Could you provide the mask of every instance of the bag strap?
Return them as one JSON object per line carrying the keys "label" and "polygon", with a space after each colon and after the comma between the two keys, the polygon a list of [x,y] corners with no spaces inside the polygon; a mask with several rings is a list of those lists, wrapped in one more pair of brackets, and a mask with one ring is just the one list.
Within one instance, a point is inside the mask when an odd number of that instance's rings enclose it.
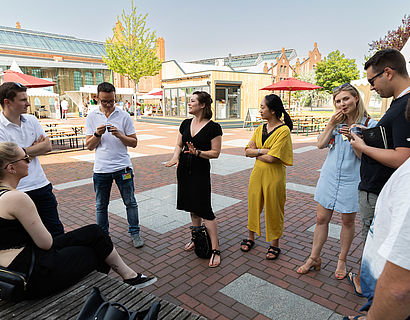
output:
{"label": "bag strap", "polygon": [[371,118],[368,116],[365,121],[364,126],[366,126],[367,127],[369,122]]}
{"label": "bag strap", "polygon": [[35,255],[34,248],[32,248],[32,252],[31,261],[29,269],[27,276],[27,280],[27,284],[29,280],[33,271],[35,262]]}

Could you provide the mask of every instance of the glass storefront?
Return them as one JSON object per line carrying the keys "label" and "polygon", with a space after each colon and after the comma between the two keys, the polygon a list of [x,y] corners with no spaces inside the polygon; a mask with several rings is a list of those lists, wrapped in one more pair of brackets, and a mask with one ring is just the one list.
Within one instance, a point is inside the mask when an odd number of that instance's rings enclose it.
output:
{"label": "glass storefront", "polygon": [[210,92],[209,86],[199,86],[197,87],[190,87],[174,88],[164,89],[164,104],[165,116],[180,117],[184,118],[188,116],[188,105],[191,94],[196,91],[201,91]]}
{"label": "glass storefront", "polygon": [[229,86],[225,85],[217,85],[215,92],[215,119],[219,120],[234,119],[238,119],[241,117],[240,110],[240,85]]}

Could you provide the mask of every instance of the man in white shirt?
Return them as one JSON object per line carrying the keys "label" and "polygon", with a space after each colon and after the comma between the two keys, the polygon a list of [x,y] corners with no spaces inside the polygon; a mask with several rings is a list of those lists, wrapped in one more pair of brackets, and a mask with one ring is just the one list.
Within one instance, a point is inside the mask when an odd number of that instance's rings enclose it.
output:
{"label": "man in white shirt", "polygon": [[26,114],[27,110],[30,105],[26,91],[28,89],[19,83],[7,82],[0,86],[0,102],[4,110],[0,115],[0,142],[14,142],[24,149],[25,151],[32,159],[29,165],[29,172],[28,176],[21,179],[17,189],[28,194],[35,204],[38,212],[44,224],[53,237],[64,233],[64,229],[58,215],[56,198],[52,191],[52,186],[46,177],[39,161],[38,156],[48,153],[52,149],[50,141],[36,117]]}
{"label": "man in white shirt", "polygon": [[69,106],[68,102],[64,97],[63,100],[61,102],[62,115],[62,119],[66,119],[67,121],[67,116],[68,106]]}
{"label": "man in white shirt", "polygon": [[[375,209],[374,218],[369,230],[362,258],[361,273],[361,288],[368,301],[361,311],[368,311],[367,316],[345,317],[344,319],[376,320],[381,319],[397,320],[410,319],[410,201],[409,193],[410,179],[410,157],[390,177],[378,197]],[[405,114],[406,119],[410,122],[410,99],[408,99]],[[410,135],[405,138],[410,139]]]}
{"label": "man in white shirt", "polygon": [[138,213],[138,206],[134,194],[134,186],[132,164],[129,156],[127,152],[127,147],[135,148],[137,145],[137,139],[132,120],[128,113],[115,106],[115,88],[111,83],[103,82],[97,86],[98,97],[100,101],[101,105],[87,116],[86,121],[86,145],[89,150],[96,150],[95,154],[94,173],[93,178],[96,195],[96,216],[98,225],[108,234],[109,230],[108,213],[108,207],[112,183],[114,179],[121,194],[126,209],[129,226],[129,232],[136,248],[142,247],[144,243],[139,234],[140,232]]}

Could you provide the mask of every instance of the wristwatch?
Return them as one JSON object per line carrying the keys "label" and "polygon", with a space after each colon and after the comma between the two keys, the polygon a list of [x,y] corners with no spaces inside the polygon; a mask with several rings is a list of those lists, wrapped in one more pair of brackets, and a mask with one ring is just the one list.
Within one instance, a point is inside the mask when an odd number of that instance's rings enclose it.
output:
{"label": "wristwatch", "polygon": [[97,132],[94,132],[94,136],[98,138],[99,138],[103,135],[97,134]]}

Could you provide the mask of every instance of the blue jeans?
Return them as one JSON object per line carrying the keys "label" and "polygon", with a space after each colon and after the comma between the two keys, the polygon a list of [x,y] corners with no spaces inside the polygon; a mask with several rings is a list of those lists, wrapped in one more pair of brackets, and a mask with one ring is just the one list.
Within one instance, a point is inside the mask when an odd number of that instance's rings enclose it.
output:
{"label": "blue jeans", "polygon": [[[132,235],[139,234],[140,229],[138,215],[138,206],[134,194],[134,186],[133,179],[134,177],[132,169],[128,167],[119,171],[111,173],[94,173],[93,178],[94,188],[96,195],[96,215],[97,223],[107,235],[109,233],[108,208],[112,183],[114,179],[120,192],[123,202],[126,207],[127,218],[129,225],[128,232]],[[129,176],[124,177],[125,174],[129,174]]]}
{"label": "blue jeans", "polygon": [[58,204],[55,196],[52,191],[52,184],[50,183],[44,187],[26,192],[27,195],[31,198],[35,205],[39,215],[42,221],[46,228],[51,234],[54,238],[59,235],[64,234],[64,228],[59,218],[57,207]]}

